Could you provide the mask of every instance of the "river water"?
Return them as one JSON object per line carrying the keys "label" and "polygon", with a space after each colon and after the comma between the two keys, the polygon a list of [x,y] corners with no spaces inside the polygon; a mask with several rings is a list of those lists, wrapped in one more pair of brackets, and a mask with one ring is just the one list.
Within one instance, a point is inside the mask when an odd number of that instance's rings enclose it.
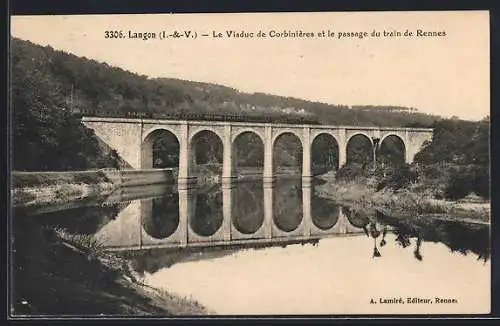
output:
{"label": "river water", "polygon": [[364,211],[317,196],[316,190],[320,185],[303,186],[299,181],[281,181],[271,186],[258,182],[238,183],[229,188],[218,185],[183,189],[165,185],[124,189],[98,201],[58,207],[47,207],[29,212],[51,225],[65,228],[68,232],[92,234],[109,248],[128,258],[145,283],[196,300],[217,314],[227,315],[240,314],[295,314],[466,313],[490,313],[490,253],[489,226],[421,218],[411,220],[388,216],[376,211]]}

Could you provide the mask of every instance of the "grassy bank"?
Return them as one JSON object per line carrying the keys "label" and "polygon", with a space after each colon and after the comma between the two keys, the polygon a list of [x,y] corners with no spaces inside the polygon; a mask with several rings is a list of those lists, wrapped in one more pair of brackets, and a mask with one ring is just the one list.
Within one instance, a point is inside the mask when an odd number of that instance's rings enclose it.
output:
{"label": "grassy bank", "polygon": [[386,188],[377,191],[376,186],[368,180],[360,181],[338,181],[324,183],[316,188],[319,196],[332,199],[336,201],[345,203],[362,208],[375,209],[394,215],[413,217],[420,214],[433,214],[437,217],[442,218],[480,221],[489,223],[490,219],[490,202],[483,200],[471,200],[468,198],[456,201],[437,199],[425,192],[420,192],[418,184],[412,187],[396,189]]}
{"label": "grassy bank", "polygon": [[173,295],[167,292],[151,288],[137,281],[126,260],[110,253],[105,252],[100,244],[90,236],[76,235],[42,225],[19,214],[14,220],[15,228],[13,264],[13,299],[10,313],[15,316],[32,315],[188,315],[204,315],[210,312],[195,301]]}
{"label": "grassy bank", "polygon": [[72,171],[70,172],[13,172],[11,188],[12,202],[14,206],[39,206],[50,203],[53,204],[58,204],[70,201],[109,194],[115,187],[112,181],[108,179],[102,171]]}

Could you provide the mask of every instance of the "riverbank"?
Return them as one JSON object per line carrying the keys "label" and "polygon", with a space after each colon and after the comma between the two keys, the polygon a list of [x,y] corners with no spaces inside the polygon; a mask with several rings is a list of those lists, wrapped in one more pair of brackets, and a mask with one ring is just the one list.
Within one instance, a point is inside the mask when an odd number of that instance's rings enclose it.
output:
{"label": "riverbank", "polygon": [[10,313],[16,316],[49,315],[92,315],[96,316],[123,315],[137,316],[146,315],[166,316],[183,315],[204,315],[212,313],[193,300],[177,296],[164,291],[152,288],[139,282],[126,260],[106,251],[93,237],[84,235],[71,235],[62,230],[56,230],[38,223],[24,216],[16,216],[15,223],[16,236],[14,237],[13,276],[13,300]]}
{"label": "riverbank", "polygon": [[417,187],[401,188],[397,190],[390,188],[384,188],[377,191],[375,185],[353,181],[342,181],[338,180],[334,182],[327,182],[316,187],[317,194],[322,197],[361,208],[372,209],[377,209],[385,213],[396,216],[404,216],[408,218],[418,215],[433,215],[437,218],[474,221],[478,221],[484,223],[490,223],[491,206],[489,201],[478,199],[471,196],[462,200],[454,201],[440,199],[436,199],[424,192],[419,192]]}
{"label": "riverbank", "polygon": [[55,205],[67,202],[106,195],[111,193],[116,187],[115,183],[111,180],[101,171],[72,171],[70,172],[13,172],[12,176],[11,195],[12,202],[14,207],[21,207],[42,206],[48,204]]}
{"label": "riverbank", "polygon": [[116,189],[121,188],[160,184],[174,184],[174,180],[172,169],[119,170],[113,169],[105,169],[101,170],[79,171],[24,172],[13,171],[12,176],[11,192],[12,202],[14,207],[28,207],[49,205],[58,205],[62,203],[100,198],[109,195]]}

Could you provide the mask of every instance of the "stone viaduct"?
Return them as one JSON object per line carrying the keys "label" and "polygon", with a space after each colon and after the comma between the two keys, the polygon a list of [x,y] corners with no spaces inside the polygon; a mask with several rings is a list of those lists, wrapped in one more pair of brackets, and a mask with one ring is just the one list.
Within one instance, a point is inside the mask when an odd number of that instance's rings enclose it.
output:
{"label": "stone viaduct", "polygon": [[426,128],[374,127],[329,125],[310,125],[243,122],[192,121],[118,118],[88,117],[82,117],[83,124],[92,129],[99,138],[112,148],[134,169],[149,169],[153,167],[152,146],[156,138],[164,131],[170,132],[177,138],[179,145],[179,164],[178,181],[183,182],[191,177],[192,168],[195,164],[192,146],[192,140],[195,135],[203,131],[213,132],[221,140],[223,147],[223,164],[222,180],[230,180],[233,176],[233,145],[236,138],[243,133],[248,132],[254,133],[261,139],[264,149],[264,163],[263,176],[264,180],[273,180],[273,147],[276,140],[279,136],[287,133],[295,135],[300,141],[302,146],[302,178],[311,178],[311,149],[314,139],[318,136],[324,134],[330,135],[336,141],[339,151],[339,167],[344,165],[347,161],[347,145],[350,139],[357,135],[364,135],[371,143],[373,148],[390,136],[397,136],[404,145],[406,162],[411,163],[425,141],[432,139],[433,130]]}

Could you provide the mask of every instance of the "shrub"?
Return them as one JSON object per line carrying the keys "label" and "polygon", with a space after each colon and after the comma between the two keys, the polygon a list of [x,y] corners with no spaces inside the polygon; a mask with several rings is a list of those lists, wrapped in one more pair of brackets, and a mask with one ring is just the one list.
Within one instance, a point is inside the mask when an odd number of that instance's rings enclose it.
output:
{"label": "shrub", "polygon": [[355,180],[359,178],[366,177],[368,174],[368,169],[362,165],[357,163],[351,163],[353,164],[348,164],[339,169],[336,174],[336,178],[339,180],[347,181],[351,181]]}
{"label": "shrub", "polygon": [[93,235],[77,234],[73,234],[68,232],[62,228],[56,228],[55,230],[59,237],[74,246],[80,250],[92,256],[97,256],[104,253],[105,249],[104,245],[100,240],[96,239]]}
{"label": "shrub", "polygon": [[450,179],[444,190],[444,194],[447,199],[456,200],[463,198],[469,194],[473,189],[473,177],[471,173],[466,169],[462,169],[452,174]]}
{"label": "shrub", "polygon": [[476,165],[467,165],[465,166],[458,166],[449,173],[444,191],[445,198],[455,200],[463,198],[472,192],[484,198],[490,198],[490,178],[488,166]]}
{"label": "shrub", "polygon": [[489,170],[487,166],[479,166],[477,167],[476,167],[474,172],[473,189],[474,192],[481,197],[489,199],[490,197],[490,179]]}
{"label": "shrub", "polygon": [[412,183],[416,182],[418,179],[418,173],[408,165],[401,165],[397,166],[392,166],[381,169],[375,173],[380,176],[380,180],[377,185],[377,191],[387,187],[392,188],[395,190],[405,187]]}

